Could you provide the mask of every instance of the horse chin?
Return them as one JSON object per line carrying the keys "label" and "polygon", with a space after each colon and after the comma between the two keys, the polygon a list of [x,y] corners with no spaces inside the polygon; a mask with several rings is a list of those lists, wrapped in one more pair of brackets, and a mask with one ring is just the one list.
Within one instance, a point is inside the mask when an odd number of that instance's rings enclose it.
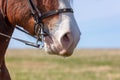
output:
{"label": "horse chin", "polygon": [[54,42],[50,37],[46,37],[45,40],[44,46],[45,44],[44,48],[47,53],[52,55],[56,55],[60,56],[67,57],[71,56],[73,52],[72,48],[71,51],[69,51],[61,46],[58,42]]}
{"label": "horse chin", "polygon": [[66,50],[59,51],[55,49],[57,48],[53,47],[55,48],[51,47],[53,48],[49,47],[50,48],[46,47],[45,46],[45,50],[48,54],[61,56],[66,57],[67,57],[71,56],[73,52],[66,52]]}

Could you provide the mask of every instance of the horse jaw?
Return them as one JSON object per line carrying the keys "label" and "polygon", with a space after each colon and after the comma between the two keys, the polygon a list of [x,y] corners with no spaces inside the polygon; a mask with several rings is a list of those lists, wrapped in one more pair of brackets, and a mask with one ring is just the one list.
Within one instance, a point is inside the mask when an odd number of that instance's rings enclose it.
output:
{"label": "horse jaw", "polygon": [[[77,24],[74,18],[74,17],[73,13],[63,13],[59,15],[59,21],[58,19],[56,25],[57,23],[57,25],[54,26],[52,31],[51,32],[50,30],[51,34],[52,35],[45,37],[45,49],[48,53],[53,54],[55,54],[63,56],[68,56],[72,55],[73,52],[76,46],[80,39],[80,34],[81,34]],[[71,7],[70,4],[69,0],[59,0],[59,9],[65,8],[69,8]],[[51,21],[55,22],[57,21],[52,20]]]}

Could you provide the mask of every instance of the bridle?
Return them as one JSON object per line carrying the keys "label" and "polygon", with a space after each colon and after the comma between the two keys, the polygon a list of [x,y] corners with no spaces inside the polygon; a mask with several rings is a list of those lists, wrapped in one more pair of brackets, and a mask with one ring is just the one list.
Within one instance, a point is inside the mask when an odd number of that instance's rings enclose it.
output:
{"label": "bridle", "polygon": [[35,6],[32,0],[28,0],[32,15],[33,15],[35,23],[34,30],[35,34],[39,34],[38,35],[37,37],[39,41],[40,39],[43,44],[42,47],[44,44],[44,39],[43,41],[44,37],[45,36],[49,35],[49,30],[46,30],[45,26],[46,27],[44,23],[41,21],[44,19],[51,16],[62,13],[71,12],[73,13],[73,9],[71,8],[67,8],[54,10],[47,12],[43,14],[42,15],[36,6]]}
{"label": "bridle", "polygon": [[[8,37],[19,41],[31,46],[39,48],[39,47],[43,48],[44,46],[44,37],[49,35],[49,30],[48,30],[43,22],[43,18],[44,19],[51,16],[58,14],[65,13],[70,12],[68,13],[73,13],[73,9],[71,8],[66,8],[53,10],[42,14],[41,13],[38,9],[34,4],[33,0],[26,0],[28,1],[32,16],[33,16],[35,23],[34,28],[34,32],[36,35],[37,36],[33,36],[36,38],[37,38],[37,39],[36,43],[33,43],[20,39],[8,36],[9,35],[2,34],[2,36]],[[25,31],[20,28],[16,27],[17,29],[30,35],[29,33]],[[41,44],[38,43],[40,40]],[[1,32],[0,34],[1,36]]]}

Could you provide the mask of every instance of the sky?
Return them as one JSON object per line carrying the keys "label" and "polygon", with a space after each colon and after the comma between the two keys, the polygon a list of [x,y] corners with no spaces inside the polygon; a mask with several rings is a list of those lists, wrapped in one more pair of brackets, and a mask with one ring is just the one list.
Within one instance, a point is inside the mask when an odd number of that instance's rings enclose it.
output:
{"label": "sky", "polygon": [[[81,39],[77,47],[78,48],[120,48],[120,35],[119,37],[120,31],[120,0],[73,0],[73,4],[74,12],[75,17],[81,31],[82,35],[81,34]],[[20,32],[20,31],[15,30],[13,36],[16,37],[27,40],[36,42],[35,41],[35,40],[31,38],[25,34]],[[22,43],[18,42],[14,40],[11,40],[9,47],[10,48],[32,48],[27,46]]]}

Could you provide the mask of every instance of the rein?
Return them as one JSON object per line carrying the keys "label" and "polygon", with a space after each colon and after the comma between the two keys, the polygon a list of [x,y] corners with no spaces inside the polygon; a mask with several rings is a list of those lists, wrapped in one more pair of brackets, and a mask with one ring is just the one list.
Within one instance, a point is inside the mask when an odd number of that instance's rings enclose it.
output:
{"label": "rein", "polygon": [[[44,46],[44,38],[45,36],[49,36],[49,30],[48,30],[43,22],[43,18],[44,19],[51,16],[58,14],[65,13],[70,12],[68,13],[73,13],[73,9],[71,8],[66,8],[54,10],[47,12],[43,14],[41,14],[41,13],[35,5],[34,6],[33,0],[26,0],[28,1],[32,16],[33,16],[35,22],[34,29],[34,33],[38,36],[33,36],[28,33],[30,32],[27,32],[24,30],[18,27],[15,28],[33,37],[37,39],[36,43],[34,43],[24,40],[18,38],[12,37],[8,35],[1,33],[0,34],[1,35],[5,37],[19,41],[26,44],[27,45],[32,46],[38,48],[43,48]],[[6,7],[8,3],[8,0],[6,0]],[[38,43],[41,42],[41,44]]]}

